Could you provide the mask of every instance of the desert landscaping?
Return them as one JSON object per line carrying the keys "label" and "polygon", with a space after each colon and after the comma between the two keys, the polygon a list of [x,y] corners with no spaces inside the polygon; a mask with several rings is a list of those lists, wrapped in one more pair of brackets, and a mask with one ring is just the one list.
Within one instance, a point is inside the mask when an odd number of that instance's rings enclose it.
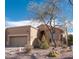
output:
{"label": "desert landscaping", "polygon": [[6,48],[5,53],[5,59],[73,59],[73,53],[71,49],[67,48],[68,49],[63,49],[59,47],[57,48],[55,48],[58,52],[60,54],[55,57],[49,57],[48,54],[51,50],[52,52],[52,47],[51,47],[48,49],[32,49],[30,53],[24,53],[22,50],[24,49],[20,47],[21,48]]}
{"label": "desert landscaping", "polygon": [[6,6],[6,19],[7,21],[6,20],[5,37],[5,59],[73,59],[73,0],[17,0],[19,1],[15,0],[9,0],[11,1],[7,1],[6,4],[7,8]]}
{"label": "desert landscaping", "polygon": [[[73,49],[73,42],[72,44],[73,40],[73,36],[72,35],[68,35],[68,40],[67,42],[65,38],[64,40],[64,36],[61,36],[64,34],[63,30],[59,28],[55,28],[55,34],[53,38],[55,39],[56,46],[53,44],[55,43],[50,40],[51,38],[49,30],[47,27],[48,25],[43,24],[39,26],[38,29],[34,29],[36,28],[26,26],[14,27],[6,29],[6,40],[5,55],[5,59],[53,59],[51,58],[56,59],[73,59],[73,51],[72,53]],[[8,41],[8,45],[7,43]],[[68,46],[67,44],[68,42]]]}

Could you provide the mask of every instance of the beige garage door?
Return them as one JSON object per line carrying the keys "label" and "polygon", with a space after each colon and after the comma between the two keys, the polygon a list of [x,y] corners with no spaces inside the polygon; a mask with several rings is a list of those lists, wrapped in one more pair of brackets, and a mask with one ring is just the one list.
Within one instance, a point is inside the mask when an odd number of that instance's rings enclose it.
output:
{"label": "beige garage door", "polygon": [[13,36],[9,37],[10,41],[10,46],[15,47],[24,47],[25,44],[27,44],[27,36],[14,36],[12,37]]}

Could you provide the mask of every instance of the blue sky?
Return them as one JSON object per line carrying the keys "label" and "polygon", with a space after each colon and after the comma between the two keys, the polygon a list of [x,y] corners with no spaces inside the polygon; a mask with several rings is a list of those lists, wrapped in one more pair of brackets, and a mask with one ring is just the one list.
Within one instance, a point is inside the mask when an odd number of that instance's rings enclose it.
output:
{"label": "blue sky", "polygon": [[[9,22],[10,23],[10,22],[19,22],[19,21],[26,21],[27,20],[27,21],[30,21],[30,19],[32,19],[33,18],[33,14],[31,12],[28,11],[28,5],[30,1],[32,1],[32,0],[5,0],[5,17],[7,18],[5,19],[6,21],[11,21]],[[68,0],[65,0],[66,2],[61,2],[61,4],[58,6],[61,7],[62,10],[62,9],[64,14],[67,17],[67,19],[72,22],[72,19],[73,19],[73,10],[72,10],[72,6],[71,5],[70,6]],[[44,2],[42,0],[34,0],[34,2],[36,2],[36,3],[41,3],[41,2]],[[72,28],[71,31],[72,31]],[[67,2],[67,3],[66,2]]]}

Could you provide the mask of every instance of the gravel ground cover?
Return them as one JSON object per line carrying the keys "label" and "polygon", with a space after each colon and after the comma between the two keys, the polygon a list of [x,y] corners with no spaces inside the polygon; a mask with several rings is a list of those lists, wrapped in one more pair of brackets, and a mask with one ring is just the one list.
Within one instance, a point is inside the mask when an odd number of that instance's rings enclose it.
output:
{"label": "gravel ground cover", "polygon": [[[73,52],[71,51],[61,53],[60,56],[56,57],[48,57],[47,55],[52,49],[52,47],[51,47],[48,49],[43,49],[45,50],[41,49],[32,49],[32,50],[29,54],[21,53],[21,49],[23,49],[23,47],[21,48],[5,48],[5,59],[73,59]],[[63,50],[59,47],[57,48],[55,49],[59,51]]]}

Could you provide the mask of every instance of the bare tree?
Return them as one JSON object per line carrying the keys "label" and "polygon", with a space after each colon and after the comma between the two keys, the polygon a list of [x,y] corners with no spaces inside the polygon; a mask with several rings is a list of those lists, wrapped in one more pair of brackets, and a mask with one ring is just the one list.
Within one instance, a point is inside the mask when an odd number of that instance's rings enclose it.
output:
{"label": "bare tree", "polygon": [[67,22],[66,17],[62,17],[64,25],[63,23],[63,27],[64,33],[66,44],[67,46],[68,44],[68,34],[67,29],[67,25],[66,20]]}
{"label": "bare tree", "polygon": [[62,25],[58,25],[56,26],[61,26],[63,28],[65,40],[66,42],[67,47],[68,45],[68,28],[72,28],[73,24],[72,25],[72,21],[68,21],[67,18],[68,17],[62,16],[62,20],[60,20],[64,23]]}
{"label": "bare tree", "polygon": [[[49,22],[50,26],[50,28],[52,29],[51,31],[47,25],[46,25],[50,32],[51,36],[51,42],[53,42],[55,47],[56,47],[56,43],[54,39],[53,38],[53,34],[55,31],[55,20],[58,14],[61,13],[60,9],[62,8],[59,8],[57,4],[61,2],[61,0],[45,0],[44,3],[39,4],[31,2],[29,5],[29,8],[32,13],[35,13],[35,17],[36,21],[35,19],[36,22],[38,18],[39,21],[46,23],[44,24],[48,24]],[[54,23],[53,21],[54,24],[53,27],[51,23],[53,19]],[[65,31],[67,32],[66,29]],[[64,1],[65,0],[63,0],[63,1]],[[49,19],[46,19],[47,18]],[[34,20],[33,19],[33,21],[34,21]],[[66,34],[67,34],[67,33],[66,32]]]}
{"label": "bare tree", "polygon": [[[51,35],[51,42],[54,42],[55,47],[56,47],[56,43],[54,39],[53,41],[53,36],[55,25],[53,28],[53,25],[52,27],[51,21],[54,20],[55,20],[56,16],[57,13],[58,15],[59,9],[57,5],[56,4],[60,1],[58,0],[48,0],[44,1],[44,3],[40,5],[36,4],[32,2],[31,5],[31,9],[36,15],[36,19],[40,19],[38,20],[45,23],[45,24],[50,23],[50,26],[52,30],[49,30]],[[49,17],[49,23],[46,18],[46,17]],[[50,28],[47,26],[46,24],[47,28]],[[54,22],[54,26],[55,24]],[[34,10],[35,10],[35,11],[34,12]]]}

